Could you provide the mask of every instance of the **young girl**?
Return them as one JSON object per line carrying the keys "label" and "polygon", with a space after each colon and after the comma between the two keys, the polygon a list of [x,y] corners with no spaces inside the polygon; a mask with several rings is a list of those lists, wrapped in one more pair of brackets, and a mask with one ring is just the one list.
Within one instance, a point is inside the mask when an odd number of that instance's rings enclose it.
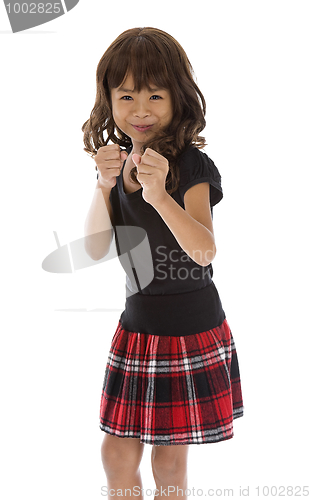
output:
{"label": "young girl", "polygon": [[175,39],[163,31],[152,28],[135,28],[123,32],[105,52],[97,67],[97,92],[95,104],[89,119],[83,125],[85,150],[93,156],[98,170],[96,191],[85,225],[85,243],[87,251],[95,260],[107,255],[112,238],[111,223],[118,244],[117,227],[143,228],[147,235],[153,262],[153,279],[145,286],[141,285],[139,262],[133,260],[131,272],[127,268],[125,309],[122,313],[113,337],[105,374],[100,407],[100,429],[106,432],[102,446],[102,459],[109,490],[132,489],[136,496],[143,495],[139,467],[145,444],[153,445],[151,454],[152,468],[159,495],[174,497],[187,487],[187,453],[190,444],[214,443],[233,438],[233,419],[243,416],[243,405],[237,356],[234,341],[214,282],[211,263],[216,253],[212,219],[212,207],[222,199],[221,177],[212,160],[201,150],[206,144],[200,133],[205,127],[205,99],[194,81],[192,68],[184,51]]}

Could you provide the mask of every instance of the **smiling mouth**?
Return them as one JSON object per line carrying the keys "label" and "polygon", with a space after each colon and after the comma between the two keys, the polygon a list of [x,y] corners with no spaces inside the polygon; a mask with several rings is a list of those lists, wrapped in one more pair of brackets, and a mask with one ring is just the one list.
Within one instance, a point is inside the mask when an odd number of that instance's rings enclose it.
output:
{"label": "smiling mouth", "polygon": [[138,131],[143,132],[144,132],[150,129],[153,125],[144,125],[138,126],[140,125],[133,125],[132,123],[133,128]]}

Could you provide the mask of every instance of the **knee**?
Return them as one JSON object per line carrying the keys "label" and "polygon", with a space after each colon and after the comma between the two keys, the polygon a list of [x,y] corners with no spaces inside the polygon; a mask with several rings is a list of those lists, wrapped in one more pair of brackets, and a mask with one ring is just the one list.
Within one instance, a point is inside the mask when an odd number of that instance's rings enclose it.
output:
{"label": "knee", "polygon": [[171,485],[178,484],[182,484],[185,480],[187,473],[187,458],[185,454],[179,457],[178,453],[166,453],[154,447],[151,460],[154,477],[157,483],[162,484],[167,484]]}
{"label": "knee", "polygon": [[122,449],[122,438],[115,437],[114,439],[110,439],[105,436],[101,446],[101,455],[103,467],[108,478],[111,478],[130,473],[131,474],[135,474],[139,468],[140,458],[134,450]]}

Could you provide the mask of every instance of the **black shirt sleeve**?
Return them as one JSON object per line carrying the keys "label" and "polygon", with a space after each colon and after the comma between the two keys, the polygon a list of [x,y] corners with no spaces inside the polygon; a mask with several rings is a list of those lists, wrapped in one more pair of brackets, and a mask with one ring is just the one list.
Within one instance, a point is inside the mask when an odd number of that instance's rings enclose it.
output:
{"label": "black shirt sleeve", "polygon": [[184,201],[184,194],[190,187],[203,182],[208,182],[210,185],[210,203],[211,207],[220,202],[223,197],[223,193],[221,183],[221,176],[213,161],[204,153],[197,148],[192,148],[182,155],[179,162],[180,176],[179,191],[182,201]]}

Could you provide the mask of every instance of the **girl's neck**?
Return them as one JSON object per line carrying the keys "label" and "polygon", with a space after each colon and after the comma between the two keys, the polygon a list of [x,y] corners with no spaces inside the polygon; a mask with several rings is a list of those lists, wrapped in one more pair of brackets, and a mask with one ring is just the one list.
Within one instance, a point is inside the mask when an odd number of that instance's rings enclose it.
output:
{"label": "girl's neck", "polygon": [[132,146],[131,155],[134,154],[142,155],[141,154],[141,149],[143,145],[143,143],[135,141],[132,140]]}

